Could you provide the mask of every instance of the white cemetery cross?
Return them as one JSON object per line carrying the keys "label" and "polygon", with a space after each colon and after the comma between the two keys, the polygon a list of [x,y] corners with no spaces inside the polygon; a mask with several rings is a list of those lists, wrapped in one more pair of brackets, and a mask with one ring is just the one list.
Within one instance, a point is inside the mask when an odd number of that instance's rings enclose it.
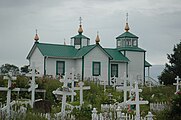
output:
{"label": "white cemetery cross", "polygon": [[5,75],[3,79],[7,79],[8,81],[8,87],[7,88],[3,87],[0,87],[0,91],[7,91],[7,104],[6,102],[7,108],[7,116],[9,120],[11,115],[9,114],[11,114],[10,111],[10,106],[11,98],[12,84],[12,80],[16,80],[16,77],[13,76],[11,72],[10,71],[6,77]]}
{"label": "white cemetery cross", "polygon": [[[72,82],[71,85],[72,92],[74,92],[74,86],[75,80],[77,82],[79,80],[75,79],[75,72],[74,68],[72,68],[71,79]],[[74,95],[71,95],[71,102],[75,101],[74,100]]]}
{"label": "white cemetery cross", "polygon": [[129,85],[131,86],[127,86],[127,81],[129,81],[129,78],[128,77],[124,77],[123,82],[124,80],[124,83],[123,87],[118,88],[124,91],[124,103],[126,103],[127,99],[127,91],[130,91],[132,88],[132,84]]}
{"label": "white cemetery cross", "polygon": [[75,87],[74,90],[80,90],[80,106],[82,106],[83,102],[83,90],[89,90],[90,88],[90,86],[87,86],[83,87],[84,83],[82,82],[80,82],[78,83],[79,87]]}
{"label": "white cemetery cross", "polygon": [[135,97],[135,101],[131,101],[131,100],[126,101],[126,103],[132,105],[136,105],[136,116],[135,120],[140,120],[140,104],[148,104],[148,101],[140,101],[139,98],[139,92],[143,92],[141,91],[143,90],[138,88],[138,84],[139,83],[135,82],[135,88],[131,90],[134,92],[135,92],[136,96]]}
{"label": "white cemetery cross", "polygon": [[176,85],[176,90],[175,95],[178,91],[179,93],[179,86],[181,86],[180,80],[181,80],[178,75],[175,79],[176,81],[177,82],[172,84],[175,85]]}
{"label": "white cemetery cross", "polygon": [[65,114],[66,100],[66,96],[72,95],[76,95],[75,91],[74,93],[69,87],[68,89],[68,83],[72,82],[70,80],[66,80],[66,73],[63,80],[60,80],[60,82],[63,82],[63,87],[62,85],[63,90],[61,92],[59,88],[52,92],[54,94],[59,96],[62,95],[62,104],[61,111],[62,119],[64,119]]}
{"label": "white cemetery cross", "polygon": [[35,71],[35,64],[36,63],[32,62],[32,66],[31,67],[32,71],[31,74],[28,74],[25,76],[32,77],[31,83],[30,84],[30,88],[28,90],[29,93],[31,90],[31,106],[33,109],[33,105],[35,100],[35,91],[37,87],[38,89],[38,84],[36,84],[35,79],[36,76],[40,76],[41,75],[37,75]]}

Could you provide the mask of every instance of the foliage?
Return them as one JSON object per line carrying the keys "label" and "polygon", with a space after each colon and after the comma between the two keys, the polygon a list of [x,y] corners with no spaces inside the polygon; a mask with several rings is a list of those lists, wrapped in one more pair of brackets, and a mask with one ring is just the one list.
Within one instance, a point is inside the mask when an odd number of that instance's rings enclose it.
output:
{"label": "foliage", "polygon": [[164,86],[160,87],[152,87],[151,89],[147,87],[145,88],[143,88],[143,92],[140,93],[140,97],[141,97],[145,100],[149,101],[149,103],[152,102],[150,103],[157,102],[164,102],[162,101],[166,102],[170,102],[172,97],[173,97],[173,93],[175,92],[175,88],[172,86]]}
{"label": "foliage", "polygon": [[181,120],[181,92],[180,92],[174,96],[171,102],[171,108],[167,110],[166,110],[156,113],[156,118],[160,120]]}
{"label": "foliage", "polygon": [[19,72],[19,68],[17,66],[10,64],[5,64],[1,66],[0,69],[1,73],[6,74],[4,73],[9,73],[7,72],[11,71],[15,74],[17,74]]}
{"label": "foliage", "polygon": [[92,109],[90,107],[84,104],[81,108],[80,110],[75,108],[73,110],[72,114],[76,116],[74,117],[79,120],[90,120],[91,118],[92,111],[91,113]]}
{"label": "foliage", "polygon": [[29,69],[29,65],[24,65],[24,66],[20,68],[21,72],[21,73],[25,73],[25,74],[29,72],[30,70]]}
{"label": "foliage", "polygon": [[[37,83],[39,87],[37,88],[41,89],[45,89],[46,91],[46,98],[45,99],[50,101],[52,105],[54,102],[55,104],[55,99],[56,99],[52,92],[53,91],[60,87],[61,85],[61,84],[57,79],[47,78],[49,77],[45,77],[43,78],[39,78],[36,80],[36,84]],[[38,96],[42,98],[43,97],[41,93],[36,95],[38,95]]]}
{"label": "foliage", "polygon": [[160,81],[160,82],[164,82],[165,85],[169,84],[173,84],[175,81],[175,79],[173,79],[177,76],[180,76],[181,78],[181,41],[180,43],[175,46],[174,46],[173,50],[173,54],[167,54],[167,58],[168,58],[170,64],[166,64],[165,67],[165,68],[161,74],[158,78]]}

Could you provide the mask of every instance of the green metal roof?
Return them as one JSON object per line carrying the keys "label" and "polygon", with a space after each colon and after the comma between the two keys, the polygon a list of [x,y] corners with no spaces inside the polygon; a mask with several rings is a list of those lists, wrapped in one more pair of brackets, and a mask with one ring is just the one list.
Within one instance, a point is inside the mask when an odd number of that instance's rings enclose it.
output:
{"label": "green metal roof", "polygon": [[65,45],[54,44],[40,43],[35,43],[38,48],[42,54],[44,56],[59,57],[74,57],[76,55],[77,51],[78,50],[73,47],[75,46]]}
{"label": "green metal roof", "polygon": [[145,60],[145,67],[151,67],[152,65],[148,62]]}
{"label": "green metal roof", "polygon": [[87,45],[89,46],[85,46],[78,50],[75,56],[77,57],[81,57],[85,55],[94,48],[97,46],[95,45]]}
{"label": "green metal roof", "polygon": [[116,49],[106,48],[104,48],[107,52],[108,53],[112,56],[114,62],[115,61],[122,61],[127,62],[130,60],[126,57],[120,52]]}
{"label": "green metal roof", "polygon": [[116,38],[116,39],[121,38],[139,38],[137,36],[129,32],[124,32],[124,33],[117,37]]}
{"label": "green metal roof", "polygon": [[109,57],[112,59],[111,55],[110,55],[98,44],[91,45],[85,46],[80,49],[76,49],[74,46],[66,45],[53,44],[43,43],[35,43],[28,55],[27,58],[28,60],[37,46],[38,50],[39,49],[43,56],[54,57],[71,58],[76,59],[74,58],[79,58],[86,55],[89,52],[97,46],[98,47]]}
{"label": "green metal roof", "polygon": [[82,38],[83,39],[89,39],[89,40],[91,39],[81,34],[79,34],[73,37],[70,38],[72,39],[73,38],[78,39]]}
{"label": "green metal roof", "polygon": [[135,47],[131,46],[129,47],[123,47],[117,48],[118,50],[123,51],[132,51],[143,52],[147,52],[145,50],[138,47]]}

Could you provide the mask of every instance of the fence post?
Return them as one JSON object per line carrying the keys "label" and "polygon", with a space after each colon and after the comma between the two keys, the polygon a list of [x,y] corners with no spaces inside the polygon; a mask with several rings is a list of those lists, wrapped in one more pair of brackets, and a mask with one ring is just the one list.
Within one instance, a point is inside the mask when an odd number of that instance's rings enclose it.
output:
{"label": "fence post", "polygon": [[92,120],[98,120],[98,117],[96,108],[93,108],[92,115]]}
{"label": "fence post", "polygon": [[147,120],[153,120],[153,116],[155,116],[150,112],[148,112],[147,116],[146,114]]}

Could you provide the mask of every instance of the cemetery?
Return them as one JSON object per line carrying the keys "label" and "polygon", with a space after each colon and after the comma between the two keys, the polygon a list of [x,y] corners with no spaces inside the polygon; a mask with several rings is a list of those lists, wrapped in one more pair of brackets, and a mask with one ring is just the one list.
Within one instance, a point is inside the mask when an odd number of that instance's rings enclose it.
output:
{"label": "cemetery", "polygon": [[[180,91],[181,81],[178,75],[175,79],[175,83],[171,86],[167,86],[163,85],[150,87],[150,85],[146,86],[139,85],[137,80],[134,80],[134,83],[130,82],[130,78],[126,77],[122,78],[123,80],[122,87],[114,85],[108,86],[102,85],[98,82],[94,80],[84,81],[79,80],[77,76],[74,74],[74,70],[72,67],[72,72],[70,75],[66,74],[62,77],[55,79],[44,76],[45,77],[40,77],[35,71],[37,70],[32,63],[31,72],[23,76],[14,76],[10,70],[8,74],[1,76],[0,80],[1,84],[0,89],[0,94],[1,98],[0,103],[0,119],[6,120],[15,119],[24,119],[61,120],[77,120],[75,119],[84,120],[146,120],[150,120],[159,119],[159,117],[163,111],[171,109],[173,100],[175,96],[181,96]],[[114,77],[113,79],[118,79]]]}

